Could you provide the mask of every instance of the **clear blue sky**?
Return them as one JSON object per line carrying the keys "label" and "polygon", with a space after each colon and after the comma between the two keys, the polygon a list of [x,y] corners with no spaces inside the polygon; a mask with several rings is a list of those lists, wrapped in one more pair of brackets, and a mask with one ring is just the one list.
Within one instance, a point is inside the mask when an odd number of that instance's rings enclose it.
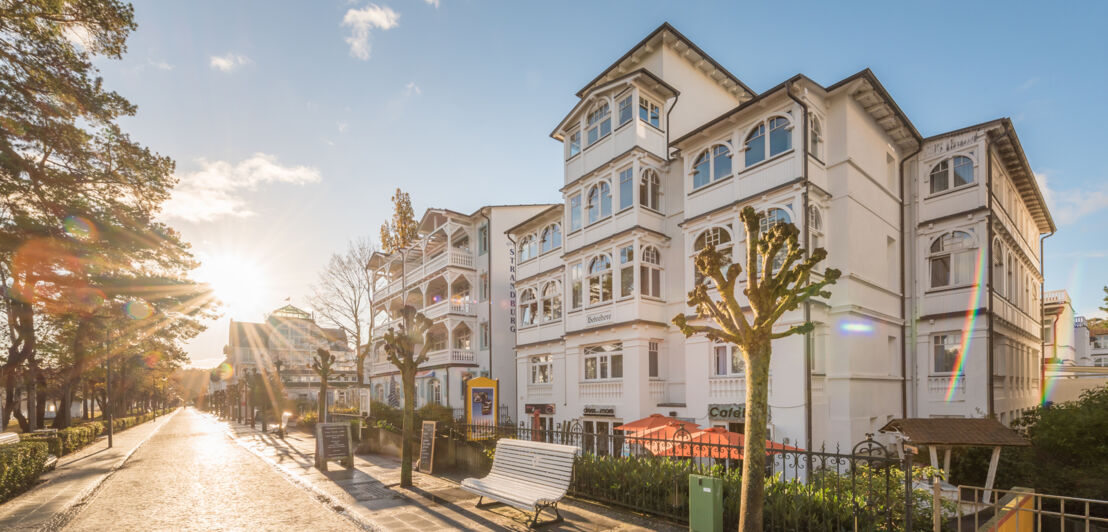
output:
{"label": "clear blue sky", "polygon": [[[140,141],[176,160],[183,184],[170,219],[211,265],[203,275],[241,289],[227,316],[254,321],[289,298],[302,306],[318,268],[351,238],[376,235],[396,185],[411,193],[417,212],[435,205],[468,212],[484,204],[560,201],[562,150],[547,134],[574,103],[574,93],[662,22],[668,21],[756,91],[766,90],[799,71],[826,85],[869,66],[925,137],[1002,116],[1012,117],[1034,171],[1045,177],[1059,233],[1046,241],[1047,289],[1068,288],[1079,313],[1093,314],[1108,283],[1108,164],[1103,154],[1108,113],[1103,97],[1108,79],[1108,45],[1103,37],[1108,3],[924,2],[813,3],[687,2],[539,2],[450,0],[165,2],[136,1],[137,28],[122,61],[99,61],[107,85],[139,105],[138,116],[123,123]],[[226,317],[189,346],[195,365],[214,366],[226,341]]]}

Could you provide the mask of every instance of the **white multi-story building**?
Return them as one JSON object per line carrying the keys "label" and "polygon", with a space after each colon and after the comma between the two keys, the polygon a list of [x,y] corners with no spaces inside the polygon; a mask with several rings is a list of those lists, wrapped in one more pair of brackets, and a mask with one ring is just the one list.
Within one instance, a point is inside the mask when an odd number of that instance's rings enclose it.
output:
{"label": "white multi-story building", "polygon": [[1088,355],[1092,365],[1099,367],[1108,367],[1108,322],[1102,321],[1093,322],[1089,320],[1088,325],[1089,344],[1088,342]]}
{"label": "white multi-story building", "polygon": [[[1056,290],[1043,293],[1043,357],[1045,363],[1049,363],[1053,360],[1055,364],[1072,365],[1079,364],[1078,329],[1078,321],[1075,315],[1071,300],[1066,290]],[[1084,321],[1080,319],[1082,327]]]}
{"label": "white multi-story building", "polygon": [[504,233],[508,228],[552,206],[544,205],[485,206],[468,215],[445,209],[428,209],[419,222],[419,240],[410,247],[392,254],[375,253],[367,265],[374,279],[372,306],[374,343],[366,366],[372,399],[399,406],[404,399],[398,369],[387,361],[382,338],[385,331],[399,324],[399,310],[409,304],[433,321],[429,359],[417,374],[416,407],[435,403],[461,410],[465,381],[482,375],[500,380],[500,409],[513,417],[515,408],[515,360],[514,356],[515,328],[514,288],[515,246]]}
{"label": "white multi-story building", "polygon": [[1055,228],[1009,120],[1002,119],[923,139],[869,69],[826,87],[800,74],[759,95],[668,24],[663,24],[577,92],[578,102],[550,134],[564,149],[563,203],[511,227],[509,234],[519,244],[516,289],[520,320],[516,340],[517,420],[539,410],[543,424],[575,419],[588,431],[609,432],[615,425],[658,413],[741,430],[745,380],[741,356],[728,346],[714,345],[701,336],[686,339],[670,322],[677,313],[696,318],[685,297],[699,280],[691,259],[708,242],[743,264],[745,240],[738,212],[749,205],[766,214],[765,224],[786,220],[799,226],[806,246],[827,248],[829,256],[823,265],[844,272],[829,297],[782,316],[780,329],[809,320],[817,324],[814,333],[774,341],[769,395],[771,437],[810,447],[854,443],[896,417],[997,415],[1004,422],[1037,400],[1040,358],[1041,237]]}

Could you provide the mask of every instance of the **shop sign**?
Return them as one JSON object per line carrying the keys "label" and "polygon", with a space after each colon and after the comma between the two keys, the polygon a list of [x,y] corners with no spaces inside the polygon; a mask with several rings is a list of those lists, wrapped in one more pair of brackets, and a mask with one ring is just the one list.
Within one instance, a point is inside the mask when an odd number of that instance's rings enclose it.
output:
{"label": "shop sign", "polygon": [[525,413],[528,415],[532,415],[536,410],[542,415],[553,415],[555,412],[555,404],[525,404]]}
{"label": "shop sign", "polygon": [[710,420],[741,421],[745,421],[745,405],[735,404],[710,404],[708,410],[708,417]]}
{"label": "shop sign", "polygon": [[608,322],[612,320],[612,312],[608,311],[609,312],[604,312],[592,314],[586,316],[586,324],[589,325],[601,323]]}
{"label": "shop sign", "polygon": [[607,405],[585,405],[583,411],[583,416],[600,417],[615,417],[615,407]]}

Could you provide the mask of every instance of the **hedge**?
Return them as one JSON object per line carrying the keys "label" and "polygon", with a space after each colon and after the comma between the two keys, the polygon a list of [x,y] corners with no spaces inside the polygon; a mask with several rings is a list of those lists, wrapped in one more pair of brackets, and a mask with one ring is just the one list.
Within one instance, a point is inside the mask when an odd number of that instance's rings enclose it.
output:
{"label": "hedge", "polygon": [[22,442],[0,446],[0,502],[6,501],[28,489],[33,485],[37,477],[44,471],[48,453],[47,443],[37,442]]}
{"label": "hedge", "polygon": [[[49,453],[59,457],[72,453],[92,443],[101,435],[107,432],[107,421],[92,421],[63,429],[51,434],[20,434],[21,441],[30,441],[46,443]],[[152,413],[113,419],[114,432],[118,432],[153,419]]]}

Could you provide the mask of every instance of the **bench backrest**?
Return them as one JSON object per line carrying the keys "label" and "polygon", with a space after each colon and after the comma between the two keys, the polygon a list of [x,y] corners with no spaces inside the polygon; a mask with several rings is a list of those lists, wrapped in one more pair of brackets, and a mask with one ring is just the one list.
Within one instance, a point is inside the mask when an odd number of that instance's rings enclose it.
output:
{"label": "bench backrest", "polygon": [[18,434],[13,432],[4,432],[0,434],[0,445],[13,444],[17,443],[21,440]]}
{"label": "bench backrest", "polygon": [[510,478],[528,484],[535,484],[555,489],[563,492],[568,489],[571,481],[574,459],[579,450],[574,446],[502,438],[498,441],[491,473]]}

